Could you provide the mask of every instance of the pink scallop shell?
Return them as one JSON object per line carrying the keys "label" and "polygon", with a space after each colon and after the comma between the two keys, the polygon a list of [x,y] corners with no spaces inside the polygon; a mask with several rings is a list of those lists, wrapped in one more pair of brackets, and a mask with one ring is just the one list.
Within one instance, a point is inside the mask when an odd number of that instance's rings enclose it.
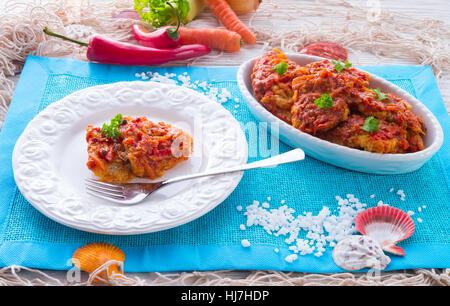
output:
{"label": "pink scallop shell", "polygon": [[414,232],[414,223],[411,217],[405,212],[397,208],[388,206],[376,206],[368,209],[358,214],[355,219],[355,226],[361,234],[369,236],[380,243],[383,250],[390,253],[401,256],[405,255],[404,249],[395,245],[400,241],[404,240],[411,236]]}

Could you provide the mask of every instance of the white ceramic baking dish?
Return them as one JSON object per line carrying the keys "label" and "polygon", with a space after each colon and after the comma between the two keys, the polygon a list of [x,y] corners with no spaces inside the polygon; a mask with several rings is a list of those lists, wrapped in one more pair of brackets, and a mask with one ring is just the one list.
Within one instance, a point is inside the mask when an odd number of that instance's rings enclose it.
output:
{"label": "white ceramic baking dish", "polygon": [[[376,174],[399,174],[415,171],[425,164],[440,148],[443,142],[443,131],[437,119],[422,103],[404,90],[380,77],[370,74],[370,88],[380,88],[382,91],[392,93],[407,100],[410,104],[414,113],[422,117],[427,130],[424,140],[425,149],[419,152],[402,154],[379,154],[351,148],[332,143],[303,132],[282,121],[268,111],[254,98],[251,80],[252,70],[256,57],[243,63],[238,70],[237,80],[243,96],[250,110],[257,120],[270,123],[275,122],[279,123],[279,137],[285,144],[303,149],[309,156],[336,166],[357,171]],[[286,54],[290,60],[294,61],[300,65],[305,65],[315,61],[323,60],[323,58],[302,54]]]}

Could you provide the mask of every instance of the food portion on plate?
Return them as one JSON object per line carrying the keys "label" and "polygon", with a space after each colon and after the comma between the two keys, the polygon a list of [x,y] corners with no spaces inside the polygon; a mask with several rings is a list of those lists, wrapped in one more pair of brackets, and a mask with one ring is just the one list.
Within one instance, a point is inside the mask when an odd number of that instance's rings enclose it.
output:
{"label": "food portion on plate", "polygon": [[188,159],[193,150],[193,139],[189,134],[180,129],[163,122],[154,123],[145,117],[134,118],[119,114],[111,120],[109,125],[105,123],[102,127],[88,126],[86,136],[88,156],[87,167],[103,181],[118,183],[127,183],[135,177],[154,179],[161,177],[167,171],[179,163]]}
{"label": "food portion on plate", "polygon": [[352,63],[326,59],[301,66],[290,60],[280,51],[275,49],[268,52],[255,61],[251,78],[254,95],[258,102],[275,116],[303,132],[340,145],[376,153],[410,153],[420,151],[424,149],[423,137],[426,131],[422,118],[411,111],[411,107],[407,101],[390,93],[384,93],[378,88],[370,88],[369,82],[370,78],[369,74],[352,67]]}
{"label": "food portion on plate", "polygon": [[291,83],[297,74],[297,70],[301,68],[294,62],[289,60],[286,55],[276,50],[267,53],[255,61],[252,77],[252,85],[256,99],[267,109],[273,114],[282,120],[290,124],[291,122],[291,110],[293,103],[293,92]]}

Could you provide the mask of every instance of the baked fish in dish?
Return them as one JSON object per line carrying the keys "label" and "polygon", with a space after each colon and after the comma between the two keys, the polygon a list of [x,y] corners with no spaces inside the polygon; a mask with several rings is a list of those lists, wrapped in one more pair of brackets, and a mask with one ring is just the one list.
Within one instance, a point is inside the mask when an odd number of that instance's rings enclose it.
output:
{"label": "baked fish in dish", "polygon": [[[405,100],[391,93],[384,93],[378,88],[370,88],[370,74],[352,67],[351,63],[331,60],[316,61],[302,66],[288,59],[286,55],[276,49],[263,55],[255,61],[251,77],[254,95],[258,102],[274,115],[301,131],[331,142],[348,147],[376,153],[413,153],[424,149],[423,137],[426,131],[422,118],[411,111],[411,105]],[[285,69],[278,69],[283,62]]]}

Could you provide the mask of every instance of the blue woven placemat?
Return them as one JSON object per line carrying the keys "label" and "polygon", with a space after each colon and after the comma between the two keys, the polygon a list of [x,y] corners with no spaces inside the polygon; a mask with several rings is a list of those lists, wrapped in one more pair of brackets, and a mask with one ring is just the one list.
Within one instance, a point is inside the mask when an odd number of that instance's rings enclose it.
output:
{"label": "blue woven placemat", "polygon": [[[142,72],[188,74],[192,83],[206,81],[220,90],[226,88],[233,96],[222,105],[244,124],[255,120],[247,109],[236,83],[237,67],[142,67],[103,65],[75,61],[29,56],[16,89],[7,117],[0,134],[0,266],[18,265],[46,269],[68,269],[72,267],[70,259],[75,249],[89,242],[104,241],[114,244],[123,249],[126,255],[125,272],[231,269],[264,269],[329,273],[343,271],[333,263],[330,248],[320,257],[305,255],[290,263],[284,259],[292,253],[284,241],[286,237],[270,235],[261,227],[255,226],[241,230],[240,225],[246,223],[245,207],[257,201],[264,202],[269,196],[272,209],[286,205],[296,210],[297,215],[306,211],[316,214],[326,205],[333,211],[338,205],[335,197],[353,194],[371,207],[380,200],[407,211],[413,211],[416,230],[413,236],[399,244],[406,250],[406,257],[392,256],[392,261],[387,270],[415,268],[450,268],[450,171],[450,121],[430,67],[396,66],[362,67],[367,71],[380,75],[418,97],[438,118],[444,130],[445,140],[441,150],[421,169],[409,174],[389,176],[369,175],[341,169],[307,157],[305,161],[246,173],[236,190],[219,206],[199,219],[179,227],[152,234],[121,236],[100,235],[76,230],[52,221],[40,213],[24,199],[14,182],[11,161],[13,146],[29,121],[48,105],[75,91],[91,86],[122,81],[136,81]],[[392,190],[404,190],[406,197],[405,202]],[[291,148],[280,142],[279,152],[285,152]],[[240,244],[243,239],[249,240],[252,246],[245,248]],[[241,211],[236,210],[237,205],[245,208]],[[249,163],[260,158],[249,158]]]}

